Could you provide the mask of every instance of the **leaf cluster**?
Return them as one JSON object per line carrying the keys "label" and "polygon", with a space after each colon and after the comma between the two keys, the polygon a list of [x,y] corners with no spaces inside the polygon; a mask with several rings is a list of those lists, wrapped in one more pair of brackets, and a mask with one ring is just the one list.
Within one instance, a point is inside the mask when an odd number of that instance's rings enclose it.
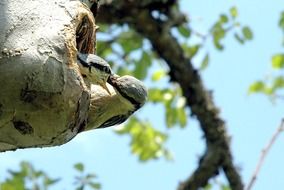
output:
{"label": "leaf cluster", "polygon": [[[271,61],[271,66],[273,70],[272,75],[268,77],[264,80],[258,80],[254,82],[250,85],[249,90],[248,90],[250,94],[255,93],[259,93],[263,94],[267,96],[272,100],[279,98],[283,99],[284,81],[283,73],[284,69],[284,53],[277,53],[272,56]],[[284,32],[284,12],[282,12],[279,20],[278,25],[283,32]]]}
{"label": "leaf cluster", "polygon": [[[41,170],[37,170],[33,167],[31,163],[24,161],[20,163],[20,169],[17,171],[12,170],[8,170],[9,177],[3,181],[5,182],[0,183],[0,189],[3,190],[46,190],[53,189],[52,187],[56,185],[60,182],[61,178],[52,178],[48,176],[45,172]],[[95,181],[97,177],[95,174],[88,173],[84,174],[84,166],[81,162],[74,165],[75,170],[79,173],[75,178],[74,186],[73,186],[75,190],[87,190],[85,189],[100,190],[101,188],[101,184]]]}
{"label": "leaf cluster", "polygon": [[21,162],[20,165],[20,171],[8,170],[10,177],[6,179],[3,183],[0,184],[0,189],[3,190],[45,190],[49,189],[52,185],[56,184],[60,179],[59,178],[55,178],[55,179],[51,178],[44,172],[40,170],[36,170],[29,162]]}
{"label": "leaf cluster", "polygon": [[[129,25],[101,25],[97,37],[98,41],[97,54],[108,60],[116,74],[123,75],[131,75],[141,80],[146,81],[146,85],[149,85],[149,93],[148,104],[158,104],[163,106],[164,118],[167,129],[175,127],[179,127],[183,128],[187,126],[188,120],[189,112],[186,108],[186,101],[182,96],[182,92],[179,86],[174,83],[168,83],[168,69],[166,65],[153,50],[148,40],[144,38],[135,31]],[[212,39],[214,46],[217,50],[224,50],[223,40],[228,33],[233,33],[238,42],[242,44],[247,41],[252,39],[253,35],[249,27],[241,25],[238,21],[238,12],[236,7],[232,7],[227,14],[221,14],[215,23],[208,30],[208,34],[203,35],[195,30],[186,22],[175,25],[172,28],[173,34],[182,45],[185,56],[193,59],[198,55],[203,57],[200,63],[200,70],[206,69],[210,61],[210,54],[203,49],[206,45],[207,39]],[[132,153],[138,156],[139,160],[144,161],[161,157],[166,157],[168,160],[170,154],[165,145],[168,136],[163,132],[158,130],[156,126],[153,126],[148,118],[140,118],[136,115],[121,127],[116,132],[123,135],[127,134],[131,139],[131,149]],[[190,40],[196,38],[200,38],[199,43],[191,44]]]}

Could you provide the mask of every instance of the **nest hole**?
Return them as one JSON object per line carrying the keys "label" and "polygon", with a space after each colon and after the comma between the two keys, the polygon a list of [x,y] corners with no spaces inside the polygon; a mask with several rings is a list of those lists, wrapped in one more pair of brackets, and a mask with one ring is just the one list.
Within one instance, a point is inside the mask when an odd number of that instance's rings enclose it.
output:
{"label": "nest hole", "polygon": [[94,32],[95,34],[93,23],[88,17],[89,16],[84,16],[81,21],[77,27],[76,32],[76,47],[79,52],[84,53],[94,53],[94,48],[96,44],[95,44],[96,42]]}

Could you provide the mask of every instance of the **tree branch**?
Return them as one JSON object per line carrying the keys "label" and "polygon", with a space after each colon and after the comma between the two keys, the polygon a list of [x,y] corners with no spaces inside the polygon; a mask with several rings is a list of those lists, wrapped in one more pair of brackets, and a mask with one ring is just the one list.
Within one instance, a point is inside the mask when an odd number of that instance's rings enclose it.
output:
{"label": "tree branch", "polygon": [[267,156],[269,151],[282,131],[284,131],[284,120],[283,118],[280,125],[272,136],[268,143],[262,151],[261,154],[260,158],[258,162],[255,170],[250,180],[246,189],[247,190],[251,190],[256,180],[262,166],[266,157]]}
{"label": "tree branch", "polygon": [[[129,2],[122,4],[120,0],[120,4],[117,7],[114,0],[112,5],[102,5],[98,21],[110,24],[114,23],[118,24],[127,23],[139,33],[150,41],[153,47],[153,50],[157,52],[160,57],[167,63],[170,69],[170,73],[171,81],[179,83],[187,100],[187,104],[191,109],[192,115],[196,116],[204,133],[206,141],[207,149],[201,159],[198,167],[194,172],[189,179],[179,185],[179,190],[195,190],[205,186],[210,178],[218,174],[218,170],[222,168],[233,190],[243,190],[243,185],[237,170],[234,165],[229,145],[224,121],[220,118],[218,108],[214,105],[210,93],[205,89],[198,71],[193,67],[190,59],[186,57],[180,45],[171,33],[172,26],[168,27],[169,21],[163,21],[153,18],[149,9],[139,9],[139,2],[131,3]],[[167,19],[171,19],[170,15]],[[171,9],[171,7],[166,8]]]}

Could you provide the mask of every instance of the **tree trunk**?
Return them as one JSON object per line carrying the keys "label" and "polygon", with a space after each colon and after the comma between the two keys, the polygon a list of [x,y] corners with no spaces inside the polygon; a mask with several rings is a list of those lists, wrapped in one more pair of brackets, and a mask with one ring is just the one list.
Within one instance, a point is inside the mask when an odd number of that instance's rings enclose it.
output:
{"label": "tree trunk", "polygon": [[72,139],[78,132],[82,126],[86,124],[86,120],[90,103],[89,92],[79,72],[76,61],[77,49],[86,53],[95,53],[95,35],[96,27],[94,19],[89,9],[79,1],[69,0],[2,0],[0,3],[0,151],[13,150],[19,148],[53,146],[63,144]]}

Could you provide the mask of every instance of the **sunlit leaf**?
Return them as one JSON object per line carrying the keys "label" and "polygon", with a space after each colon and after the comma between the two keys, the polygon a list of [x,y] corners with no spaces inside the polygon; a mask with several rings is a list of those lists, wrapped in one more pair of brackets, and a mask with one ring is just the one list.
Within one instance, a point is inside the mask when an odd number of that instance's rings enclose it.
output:
{"label": "sunlit leaf", "polygon": [[179,123],[181,127],[185,127],[187,123],[187,117],[186,113],[185,108],[181,108],[177,109],[177,114]]}
{"label": "sunlit leaf", "polygon": [[212,32],[213,38],[213,42],[215,46],[218,50],[223,50],[224,47],[223,46],[221,43],[221,41],[225,36],[226,32],[220,23],[218,23],[214,25]]}
{"label": "sunlit leaf", "polygon": [[100,41],[96,43],[98,44],[97,47],[97,54],[101,57],[106,57],[112,53],[113,52],[112,49],[111,44],[105,41]]}
{"label": "sunlit leaf", "polygon": [[284,30],[284,12],[282,12],[280,17],[279,22],[278,24],[281,29]]}
{"label": "sunlit leaf", "polygon": [[168,128],[170,128],[174,126],[177,122],[177,111],[174,107],[173,109],[169,104],[166,107],[166,124]]}
{"label": "sunlit leaf", "polygon": [[7,179],[0,185],[0,189],[3,190],[24,190],[29,189],[27,186],[32,183],[34,189],[38,189],[42,188],[45,189],[59,181],[59,179],[55,179],[49,178],[47,174],[40,170],[35,170],[33,166],[28,162],[24,161],[20,163],[20,169],[19,171],[15,171],[9,170],[8,171],[11,175],[11,177]]}
{"label": "sunlit leaf", "polygon": [[249,93],[264,92],[265,88],[265,84],[261,81],[258,81],[254,82],[254,83],[250,85],[249,89]]}
{"label": "sunlit leaf", "polygon": [[119,76],[128,75],[133,75],[132,71],[128,69],[130,68],[123,66],[119,66],[116,72],[116,74],[121,75]]}
{"label": "sunlit leaf", "polygon": [[163,96],[163,91],[159,89],[153,88],[152,88],[148,90],[148,94],[149,100],[155,102],[159,102],[163,100],[164,99]]}
{"label": "sunlit leaf", "polygon": [[281,76],[279,76],[275,78],[273,82],[272,88],[276,89],[275,90],[280,88],[284,88],[284,78]]}
{"label": "sunlit leaf", "polygon": [[159,71],[155,71],[152,76],[152,81],[157,81],[164,77],[165,75],[166,77],[166,74],[164,70],[157,70]]}
{"label": "sunlit leaf", "polygon": [[18,181],[12,180],[14,181],[9,181],[5,182],[0,185],[1,189],[2,190],[16,190],[14,189],[19,190],[26,190],[24,185],[24,181]]}
{"label": "sunlit leaf", "polygon": [[95,183],[91,182],[92,183],[88,183],[90,184],[88,185],[94,189],[101,189],[101,184],[97,183]]}
{"label": "sunlit leaf", "polygon": [[275,90],[274,88],[270,87],[266,87],[263,92],[265,94],[269,96],[273,94],[274,94]]}
{"label": "sunlit leaf", "polygon": [[247,40],[252,40],[253,36],[253,34],[250,28],[246,26],[242,28],[242,32],[244,36]]}
{"label": "sunlit leaf", "polygon": [[81,163],[76,163],[74,166],[74,168],[78,171],[83,172],[84,170],[84,165]]}
{"label": "sunlit leaf", "polygon": [[121,46],[123,49],[125,53],[129,53],[133,51],[134,50],[138,49],[142,47],[143,40],[141,36],[136,33],[136,32],[130,30],[122,33],[121,32],[119,39],[118,37],[118,42]]}
{"label": "sunlit leaf", "polygon": [[188,44],[183,44],[182,46],[186,54],[189,58],[193,58],[197,53],[200,47],[200,45],[198,44],[190,46],[186,45]]}
{"label": "sunlit leaf", "polygon": [[230,186],[228,185],[226,185],[222,184],[221,186],[221,190],[231,190]]}
{"label": "sunlit leaf", "polygon": [[202,62],[200,68],[202,70],[206,69],[209,63],[209,54],[207,53]]}
{"label": "sunlit leaf", "polygon": [[98,177],[94,174],[89,173],[89,174],[86,175],[86,179],[89,179],[87,180],[96,178]]}
{"label": "sunlit leaf", "polygon": [[230,15],[233,17],[231,18],[236,18],[238,15],[238,11],[236,7],[234,6],[235,7],[231,7],[230,10]]}
{"label": "sunlit leaf", "polygon": [[280,69],[284,67],[284,54],[277,54],[273,56],[272,59],[272,67],[276,69]]}
{"label": "sunlit leaf", "polygon": [[110,28],[109,25],[100,23],[98,30],[98,32],[108,32],[106,31]]}
{"label": "sunlit leaf", "polygon": [[31,172],[32,167],[30,163],[24,161],[20,163],[21,171],[22,174],[23,172],[23,175],[28,176],[29,172],[30,170]]}
{"label": "sunlit leaf", "polygon": [[220,15],[220,21],[223,23],[227,23],[229,21],[228,17],[224,14]]}
{"label": "sunlit leaf", "polygon": [[224,48],[224,47],[220,42],[218,38],[214,38],[213,42],[214,42],[215,47],[219,50],[223,50]]}
{"label": "sunlit leaf", "polygon": [[143,79],[147,76],[148,70],[151,64],[152,59],[151,59],[150,55],[146,52],[144,51],[142,54],[140,59],[138,60],[140,61],[135,61],[135,68],[133,72],[134,76],[139,79]]}
{"label": "sunlit leaf", "polygon": [[146,161],[150,159],[156,159],[160,157],[164,157],[167,158],[166,155],[167,150],[164,146],[164,144],[167,138],[167,135],[153,128],[151,124],[149,122],[145,122],[141,121],[136,118],[132,117],[126,125],[118,126],[120,127],[115,130],[118,134],[129,134],[131,138],[131,149],[132,153],[138,156],[140,161]]}
{"label": "sunlit leaf", "polygon": [[178,30],[181,35],[186,38],[190,37],[191,33],[191,31],[189,27],[185,25],[182,25],[178,27]]}
{"label": "sunlit leaf", "polygon": [[204,190],[211,190],[213,188],[212,184],[207,184],[204,188]]}
{"label": "sunlit leaf", "polygon": [[47,186],[45,187],[53,185],[59,182],[60,180],[60,178],[54,179],[48,178],[50,177],[45,177],[44,180],[44,186]]}

